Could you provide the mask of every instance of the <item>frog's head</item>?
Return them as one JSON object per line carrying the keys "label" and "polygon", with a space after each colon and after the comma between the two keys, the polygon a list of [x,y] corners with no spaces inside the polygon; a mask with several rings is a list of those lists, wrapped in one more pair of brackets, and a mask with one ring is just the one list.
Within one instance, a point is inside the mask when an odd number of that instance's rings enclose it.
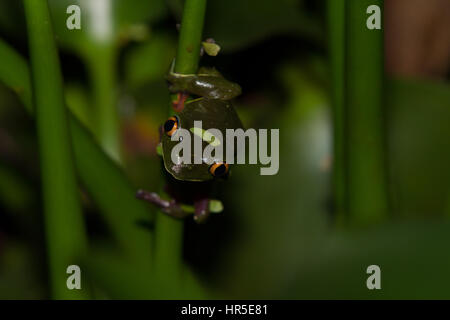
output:
{"label": "frog's head", "polygon": [[[162,146],[162,151],[165,168],[175,179],[186,181],[205,181],[226,176],[229,171],[229,164],[225,163],[226,145],[223,146],[223,157],[219,157],[215,158],[214,152],[202,152],[209,146],[214,147],[225,141],[225,137],[226,129],[233,129],[242,128],[241,122],[230,102],[219,100],[213,100],[200,98],[186,103],[185,108],[175,116],[168,118],[163,127]],[[180,128],[187,129],[183,132],[190,135],[190,156],[191,162],[187,164],[180,161],[172,162],[172,153],[173,151],[178,160],[185,155],[180,152],[181,143],[179,140],[181,136],[177,136],[180,132]],[[208,129],[214,129],[219,130],[223,137],[222,141],[210,134],[204,134]],[[195,149],[195,140],[201,141],[201,151]],[[197,150],[198,156],[201,163],[194,163],[194,155]],[[193,126],[195,121],[201,121],[201,128]],[[203,140],[194,139],[195,136],[199,137]],[[175,141],[171,140],[176,137]]]}

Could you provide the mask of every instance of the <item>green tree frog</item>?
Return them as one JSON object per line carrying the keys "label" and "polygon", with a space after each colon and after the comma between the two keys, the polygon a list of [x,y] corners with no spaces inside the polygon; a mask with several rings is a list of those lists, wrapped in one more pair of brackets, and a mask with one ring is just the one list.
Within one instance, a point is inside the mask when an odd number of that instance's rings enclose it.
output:
{"label": "green tree frog", "polygon": [[[173,163],[171,156],[172,150],[180,141],[172,141],[171,137],[181,128],[188,129],[191,135],[199,134],[202,138],[202,151],[209,143],[221,143],[214,139],[204,139],[204,132],[209,129],[218,129],[225,138],[225,129],[233,129],[242,128],[242,124],[230,100],[242,93],[239,85],[225,79],[215,68],[200,68],[197,74],[186,75],[174,73],[173,64],[167,76],[170,91],[176,94],[177,98],[173,103],[174,112],[160,128],[161,142],[159,146],[165,168],[170,175],[169,183],[166,191],[172,199],[164,200],[158,194],[141,190],[137,191],[137,197],[160,207],[164,213],[177,218],[182,218],[193,213],[195,221],[199,223],[204,222],[211,212],[221,210],[221,203],[209,199],[215,180],[226,178],[229,173],[229,165],[223,161],[202,158],[200,164]],[[194,121],[201,121],[202,128],[194,127]],[[194,157],[194,148],[192,144],[192,157]],[[186,204],[193,204],[193,209]],[[190,143],[194,144],[193,136]]]}

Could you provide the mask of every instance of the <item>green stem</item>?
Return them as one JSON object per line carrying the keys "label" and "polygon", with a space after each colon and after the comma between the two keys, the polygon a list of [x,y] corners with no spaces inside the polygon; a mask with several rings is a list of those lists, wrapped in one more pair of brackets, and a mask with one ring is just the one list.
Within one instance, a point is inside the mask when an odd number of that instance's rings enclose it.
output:
{"label": "green stem", "polygon": [[117,104],[116,75],[116,51],[114,46],[110,44],[99,44],[90,50],[86,59],[90,76],[93,93],[93,104],[95,107],[95,133],[99,141],[106,153],[110,155],[113,159],[119,163],[121,162],[120,138],[120,128]]}
{"label": "green stem", "polygon": [[[182,222],[169,217],[164,214],[159,214],[156,219],[155,238],[155,254],[154,258],[155,264],[155,271],[157,275],[162,274],[174,283],[178,283],[182,272],[182,254],[183,226]],[[206,0],[186,0],[184,6],[178,47],[175,65],[175,71],[179,73],[188,74],[192,74],[197,72],[200,54],[200,50],[205,12],[206,8]]]}
{"label": "green stem", "polygon": [[196,73],[198,67],[202,37],[205,11],[206,9],[206,0],[186,0],[184,8],[177,53],[175,65],[175,72],[183,74],[189,74]]}
{"label": "green stem", "polygon": [[327,0],[327,12],[328,28],[330,67],[331,71],[331,91],[333,114],[334,146],[333,167],[333,185],[336,219],[339,226],[345,218],[346,185],[345,158],[345,134],[344,130],[345,126],[344,94],[345,86],[345,4],[345,0]]}
{"label": "green stem", "polygon": [[[149,261],[151,246],[151,233],[146,229],[136,226],[139,221],[150,221],[153,217],[150,213],[146,204],[134,197],[135,189],[129,182],[121,169],[102,150],[95,141],[91,133],[69,111],[69,119],[76,166],[80,180],[100,210],[114,237],[120,249],[134,260]],[[25,59],[0,39],[0,56],[3,62],[0,66],[0,81],[17,92],[22,101],[24,106],[29,113],[33,114],[31,82],[29,69]]]}
{"label": "green stem", "polygon": [[47,1],[25,0],[24,5],[27,23],[32,72],[32,80],[36,110],[37,133],[40,149],[40,158],[43,189],[43,197],[46,233],[52,294],[56,299],[83,298],[89,297],[85,283],[81,290],[68,290],[66,283],[67,275],[66,270],[69,265],[78,264],[85,253],[87,242],[72,158],[72,153],[68,122],[64,105],[63,82],[48,7]]}
{"label": "green stem", "polygon": [[377,5],[383,9],[383,0],[349,0],[346,6],[347,31],[346,36],[346,95],[347,109],[346,122],[347,126],[346,155],[348,174],[348,211],[351,222],[359,224],[367,224],[382,220],[386,216],[388,208],[387,177],[385,159],[384,126],[383,120],[384,92],[383,30],[370,30],[365,26],[369,15],[365,12],[370,5]]}

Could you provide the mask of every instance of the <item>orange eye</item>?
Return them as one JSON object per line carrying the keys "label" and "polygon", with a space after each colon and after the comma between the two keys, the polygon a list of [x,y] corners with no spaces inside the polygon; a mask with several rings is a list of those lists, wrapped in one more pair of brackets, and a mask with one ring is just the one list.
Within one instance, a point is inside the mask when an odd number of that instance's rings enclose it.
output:
{"label": "orange eye", "polygon": [[168,136],[172,136],[178,128],[179,127],[179,123],[177,118],[173,116],[172,116],[165,122],[164,127],[164,131]]}
{"label": "orange eye", "polygon": [[216,177],[220,177],[223,176],[228,173],[229,167],[229,165],[225,163],[215,163],[213,164],[212,164],[209,170],[212,175]]}

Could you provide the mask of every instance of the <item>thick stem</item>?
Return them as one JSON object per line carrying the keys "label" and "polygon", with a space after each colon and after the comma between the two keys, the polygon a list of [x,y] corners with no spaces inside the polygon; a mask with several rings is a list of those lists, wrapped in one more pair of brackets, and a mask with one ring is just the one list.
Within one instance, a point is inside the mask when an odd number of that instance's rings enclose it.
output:
{"label": "thick stem", "polygon": [[[155,272],[158,274],[164,274],[166,278],[175,283],[180,279],[182,268],[182,252],[183,230],[183,222],[172,218],[162,213],[157,216],[155,232],[155,254],[154,258],[155,264]],[[178,48],[175,65],[175,73],[192,74],[197,72],[199,59],[203,28],[204,18],[206,7],[206,0],[186,0],[184,8],[179,40]],[[172,113],[172,109],[168,112]]]}
{"label": "thick stem", "polygon": [[86,298],[88,294],[85,283],[81,290],[69,290],[66,285],[67,276],[66,270],[69,265],[77,265],[84,254],[87,246],[87,242],[72,158],[72,151],[66,111],[64,106],[63,81],[59,63],[58,56],[50,19],[47,1],[25,0],[24,5],[27,23],[32,72],[32,83],[34,91],[34,97],[38,139],[40,150],[40,161],[42,178],[45,224],[50,273],[52,296],[57,299]]}
{"label": "thick stem", "polygon": [[338,224],[341,224],[345,218],[346,206],[345,207],[346,195],[345,147],[345,131],[344,133],[345,123],[344,93],[345,87],[345,0],[327,0],[327,18],[328,22],[329,56],[331,76],[331,95],[333,111],[334,148],[333,153],[333,189],[336,219]]}
{"label": "thick stem", "polygon": [[175,65],[175,72],[183,74],[191,74],[196,73],[200,56],[200,52],[202,37],[205,11],[206,9],[206,0],[186,0],[184,8],[177,53]]}
{"label": "thick stem", "polygon": [[366,22],[370,15],[366,13],[368,6],[377,5],[383,9],[383,0],[349,0],[346,6],[346,19],[347,23],[346,42],[346,97],[347,115],[346,120],[347,138],[346,155],[348,174],[348,210],[350,222],[360,224],[367,224],[382,220],[386,216],[388,209],[387,177],[385,159],[384,126],[383,117],[384,97],[383,93],[384,87],[383,30],[369,30],[366,26]]}
{"label": "thick stem", "polygon": [[101,145],[107,154],[113,159],[119,163],[121,162],[120,135],[120,127],[117,103],[116,74],[116,51],[113,44],[100,44],[95,46],[95,49],[91,52],[87,58],[92,88],[93,100],[93,104],[95,107],[95,133]]}

